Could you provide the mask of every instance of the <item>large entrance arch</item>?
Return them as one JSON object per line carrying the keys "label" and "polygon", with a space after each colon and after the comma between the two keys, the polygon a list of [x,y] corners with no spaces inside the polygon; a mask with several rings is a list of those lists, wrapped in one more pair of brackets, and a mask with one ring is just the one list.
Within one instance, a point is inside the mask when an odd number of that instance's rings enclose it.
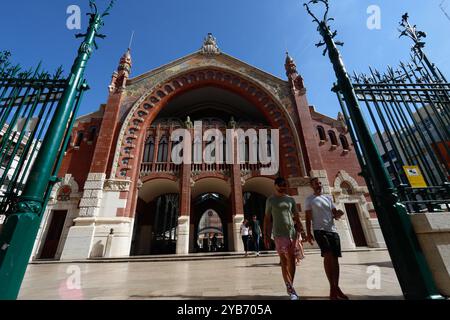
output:
{"label": "large entrance arch", "polygon": [[271,93],[258,83],[237,72],[214,67],[209,67],[189,71],[161,82],[136,102],[125,118],[118,140],[117,148],[112,167],[112,175],[119,179],[128,179],[133,182],[127,194],[127,205],[124,211],[125,216],[134,217],[138,203],[136,195],[140,182],[156,175],[160,177],[167,175],[177,177],[179,193],[179,222],[177,226],[177,236],[176,253],[194,252],[198,214],[192,214],[195,209],[193,202],[199,195],[217,193],[224,196],[224,192],[208,189],[198,194],[199,187],[205,183],[207,177],[225,181],[229,190],[227,195],[229,208],[222,220],[224,224],[224,249],[236,251],[241,249],[239,226],[244,217],[244,204],[242,188],[243,181],[250,176],[260,175],[261,167],[245,164],[220,165],[190,164],[174,165],[171,161],[171,152],[173,145],[169,138],[172,131],[178,128],[191,128],[183,118],[192,116],[191,121],[208,119],[203,126],[206,129],[214,128],[224,131],[228,128],[259,129],[257,128],[279,129],[280,141],[279,152],[281,165],[278,172],[285,176],[298,176],[306,174],[302,154],[302,148],[294,122],[289,113]]}
{"label": "large entrance arch", "polygon": [[120,132],[112,168],[112,176],[121,179],[130,179],[134,185],[130,188],[125,215],[133,217],[136,205],[134,193],[138,185],[138,178],[141,170],[144,151],[143,147],[147,139],[146,131],[171,101],[193,90],[205,87],[213,87],[232,92],[257,108],[261,115],[267,122],[271,128],[280,129],[280,154],[285,163],[280,169],[282,174],[286,176],[306,176],[306,171],[302,155],[302,146],[293,120],[286,109],[282,107],[281,102],[259,84],[243,75],[236,72],[215,67],[209,67],[189,71],[166,80],[162,81],[136,102],[124,119],[124,123]]}
{"label": "large entrance arch", "polygon": [[139,157],[135,157],[142,141],[143,132],[156,118],[171,100],[191,90],[207,86],[218,87],[235,93],[242,97],[258,108],[273,128],[279,129],[282,137],[286,137],[282,147],[284,156],[288,157],[290,165],[287,173],[297,176],[306,173],[303,161],[300,139],[293,120],[277,99],[265,89],[258,84],[235,72],[211,67],[188,72],[162,82],[138,100],[131,109],[124,122],[117,145],[119,151],[115,157],[112,172],[117,178],[131,177],[135,168],[139,163]]}
{"label": "large entrance arch", "polygon": [[140,189],[138,195],[138,202],[135,216],[130,255],[133,256],[157,254],[176,254],[176,244],[178,236],[177,232],[179,212],[179,186],[174,177],[173,179],[161,178],[152,179],[144,183]]}
{"label": "large entrance arch", "polygon": [[[189,248],[189,252],[195,252],[208,251],[203,246],[198,243],[200,233],[202,233],[201,227],[202,217],[211,210],[216,213],[220,220],[222,227],[222,236],[221,241],[223,244],[220,249],[222,251],[229,251],[233,249],[232,225],[232,213],[231,196],[232,192],[230,180],[226,176],[218,177],[211,174],[204,177],[199,176],[193,180],[191,188],[190,223]],[[210,236],[213,236],[213,232],[211,229]]]}
{"label": "large entrance arch", "polygon": [[[267,198],[273,194],[274,188],[274,180],[266,177],[252,177],[247,180],[246,181],[243,187],[244,213],[247,220],[252,224],[252,218],[255,214],[261,225],[261,229],[264,230],[264,226],[263,224],[265,215],[266,203]],[[266,248],[262,240],[259,247],[269,250],[274,248],[273,242],[269,248]],[[252,245],[255,245],[251,243],[250,250],[252,250]]]}

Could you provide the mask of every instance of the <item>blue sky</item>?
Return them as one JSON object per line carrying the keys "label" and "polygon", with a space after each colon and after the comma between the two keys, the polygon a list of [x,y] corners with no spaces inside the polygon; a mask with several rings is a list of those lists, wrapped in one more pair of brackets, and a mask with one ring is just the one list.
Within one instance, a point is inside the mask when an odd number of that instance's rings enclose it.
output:
{"label": "blue sky", "polygon": [[[302,6],[303,1],[293,0],[179,0],[155,1],[151,0],[118,0],[102,31],[108,36],[105,40],[99,40],[100,49],[96,51],[88,66],[87,77],[91,90],[86,94],[80,113],[85,113],[97,110],[99,104],[106,102],[108,84],[122,54],[127,48],[132,30],[136,32],[132,48],[133,64],[132,76],[138,75],[198,50],[206,34],[211,31],[217,39],[222,51],[281,78],[285,78],[284,62],[286,47],[290,51],[307,86],[309,102],[321,112],[335,117],[339,109],[336,97],[330,90],[335,79],[328,58],[321,55],[322,51],[314,46],[319,38],[316,28]],[[407,38],[398,39],[397,26],[403,12],[409,12],[412,22],[428,33],[426,50],[431,60],[439,66],[445,75],[450,76],[450,42],[448,38],[450,22],[438,6],[443,0],[331,0],[331,15],[337,20],[332,24],[339,32],[338,39],[345,42],[342,52],[348,71],[368,71],[368,65],[383,69],[388,65],[395,65],[409,56],[410,42]],[[2,17],[0,21],[0,50],[11,50],[14,61],[28,67],[34,66],[42,59],[46,70],[53,71],[60,65],[69,70],[80,42],[73,37],[80,31],[66,29],[66,10],[69,5],[76,4],[86,13],[88,0],[17,0],[2,2]],[[369,5],[378,5],[381,10],[381,30],[369,30],[365,24],[369,16],[367,9]],[[450,15],[450,0],[446,0],[444,6]],[[100,7],[105,7],[107,0],[97,0]],[[86,28],[87,18],[83,15],[82,31]]]}

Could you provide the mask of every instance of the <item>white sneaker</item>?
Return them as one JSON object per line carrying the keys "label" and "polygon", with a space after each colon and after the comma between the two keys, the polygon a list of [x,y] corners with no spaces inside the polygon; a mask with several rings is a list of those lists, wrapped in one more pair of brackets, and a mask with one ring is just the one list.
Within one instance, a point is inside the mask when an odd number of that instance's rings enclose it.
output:
{"label": "white sneaker", "polygon": [[256,256],[260,256],[260,253],[258,252],[257,251]]}
{"label": "white sneaker", "polygon": [[300,300],[298,295],[294,293],[291,293],[290,296],[290,300]]}

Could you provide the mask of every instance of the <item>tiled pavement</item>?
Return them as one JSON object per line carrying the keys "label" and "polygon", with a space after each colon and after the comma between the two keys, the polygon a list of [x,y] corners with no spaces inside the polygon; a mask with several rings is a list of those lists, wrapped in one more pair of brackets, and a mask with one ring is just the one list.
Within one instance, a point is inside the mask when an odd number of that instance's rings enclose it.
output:
{"label": "tiled pavement", "polygon": [[[187,299],[287,299],[277,256],[271,255],[256,257],[225,259],[209,258],[204,260],[141,262],[38,264],[29,265],[19,298],[23,300],[62,300],[81,299],[96,300]],[[387,251],[383,250],[344,252],[344,256],[341,260],[341,286],[351,299],[404,299]],[[295,283],[295,287],[303,299],[326,299],[328,294],[328,286],[323,269],[322,259],[317,251],[306,253],[306,258],[298,268]],[[380,287],[369,289],[368,284],[377,286],[373,271],[380,271]],[[380,268],[369,268],[374,265]]]}

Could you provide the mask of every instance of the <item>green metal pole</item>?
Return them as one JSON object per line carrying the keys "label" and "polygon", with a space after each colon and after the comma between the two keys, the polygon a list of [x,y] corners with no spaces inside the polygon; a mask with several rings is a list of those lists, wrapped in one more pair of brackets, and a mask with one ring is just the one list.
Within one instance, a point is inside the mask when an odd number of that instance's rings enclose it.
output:
{"label": "green metal pole", "polygon": [[84,90],[83,79],[86,66],[95,45],[95,37],[105,37],[97,34],[103,23],[102,18],[106,14],[100,15],[95,12],[91,17],[88,31],[83,42],[79,48],[78,55],[73,64],[66,89],[56,110],[31,171],[25,187],[16,207],[12,213],[7,219],[0,237],[0,299],[12,300],[17,299],[43,215],[46,204],[46,195],[47,189],[53,178],[53,174],[59,165],[57,161],[65,135],[69,127],[69,121],[74,111],[74,104],[80,92]]}
{"label": "green metal pole", "polygon": [[338,86],[342,93],[364,156],[367,167],[367,172],[370,178],[366,180],[373,190],[372,196],[384,237],[403,292],[406,299],[442,299],[436,288],[432,275],[416,237],[415,232],[405,207],[399,201],[393,184],[386,170],[359,105],[357,97],[341,56],[333,39],[336,34],[332,34],[327,24],[327,19],[319,22],[319,30],[323,38],[338,81]]}

